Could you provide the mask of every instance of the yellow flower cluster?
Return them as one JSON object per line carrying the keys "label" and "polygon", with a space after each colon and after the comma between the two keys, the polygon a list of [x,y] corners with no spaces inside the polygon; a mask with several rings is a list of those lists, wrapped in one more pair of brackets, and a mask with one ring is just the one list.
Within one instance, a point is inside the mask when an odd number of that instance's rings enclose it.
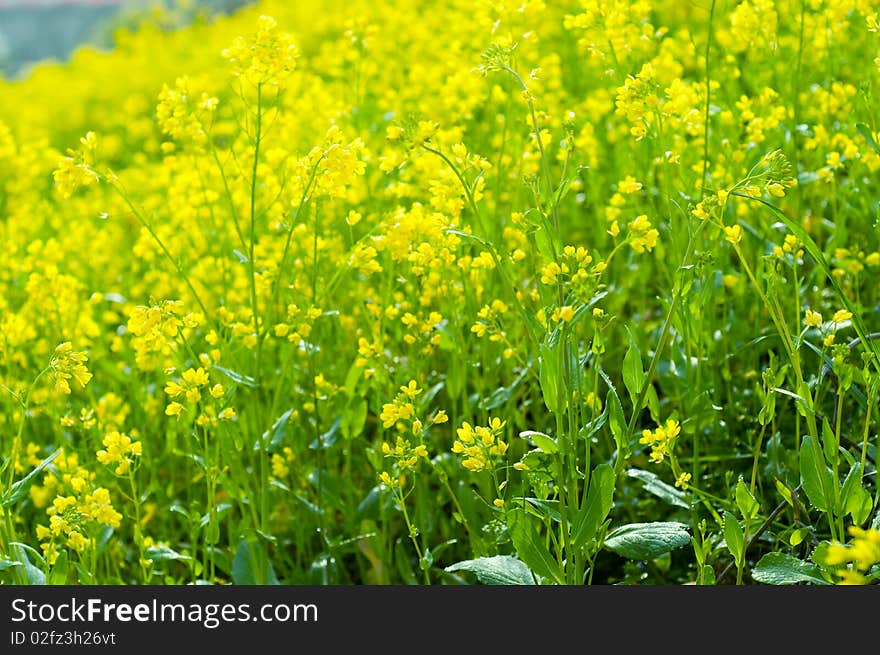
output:
{"label": "yellow flower cluster", "polygon": [[826,556],[826,563],[830,565],[847,565],[846,568],[839,569],[837,573],[841,580],[840,584],[863,584],[867,582],[866,574],[872,566],[880,563],[880,532],[876,529],[863,529],[857,526],[850,526],[849,531],[852,539],[848,544],[834,543],[829,545]]}
{"label": "yellow flower cluster", "polygon": [[667,419],[665,423],[657,426],[654,430],[644,429],[640,438],[639,443],[650,446],[651,449],[650,458],[651,462],[659,463],[672,453],[676,440],[680,433],[680,426],[677,420],[671,419]]}
{"label": "yellow flower cluster", "polygon": [[95,531],[100,526],[120,527],[122,515],[113,508],[108,488],[94,486],[95,474],[80,465],[76,453],[66,454],[62,451],[52,462],[54,470],[46,473],[42,485],[32,486],[30,490],[31,499],[38,508],[47,507],[46,514],[49,518],[48,525],[38,525],[35,531],[45,558],[52,565],[59,554],[58,548],[65,546],[80,552],[94,545]]}
{"label": "yellow flower cluster", "polygon": [[93,378],[85,364],[88,360],[86,352],[74,351],[71,342],[64,342],[56,347],[50,363],[51,374],[54,380],[55,391],[65,394],[71,394],[69,381],[73,378],[80,387],[84,387]]}
{"label": "yellow flower cluster", "polygon": [[508,444],[501,439],[506,422],[497,417],[490,419],[487,426],[473,426],[467,422],[463,422],[462,426],[456,430],[457,438],[452,447],[452,452],[462,456],[462,466],[470,471],[477,472],[494,468],[498,460],[507,452]]}
{"label": "yellow flower cluster", "polygon": [[281,86],[294,69],[298,53],[290,35],[279,31],[277,22],[273,17],[259,16],[257,30],[249,38],[238,36],[229,48],[223,50],[222,55],[231,63],[233,75],[241,78],[254,86],[265,85]]}
{"label": "yellow flower cluster", "polygon": [[101,463],[107,465],[117,464],[114,470],[116,475],[127,475],[131,469],[135,457],[142,456],[142,442],[133,440],[129,435],[117,431],[113,431],[106,435],[102,441],[104,448],[96,452],[97,460]]}
{"label": "yellow flower cluster", "polygon": [[154,302],[148,306],[138,306],[133,309],[128,320],[127,328],[133,337],[132,344],[136,352],[136,359],[139,366],[148,370],[168,366],[172,353],[178,349],[178,338],[184,330],[194,328],[202,322],[198,315],[191,313],[183,314],[183,302],[178,300],[166,300],[159,302]]}

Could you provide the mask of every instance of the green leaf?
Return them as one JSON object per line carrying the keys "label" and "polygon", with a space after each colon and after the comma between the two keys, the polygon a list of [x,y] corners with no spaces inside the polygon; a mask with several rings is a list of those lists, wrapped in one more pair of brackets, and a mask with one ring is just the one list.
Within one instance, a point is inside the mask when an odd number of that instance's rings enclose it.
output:
{"label": "green leaf", "polygon": [[33,551],[32,548],[23,544],[13,542],[9,545],[13,546],[13,551],[18,560],[22,565],[27,583],[31,585],[45,585],[47,581],[45,573],[38,567],[32,563],[27,554],[27,550]]}
{"label": "green leaf", "polygon": [[558,413],[560,409],[560,389],[559,385],[560,379],[560,341],[553,345],[541,344],[540,349],[540,365],[539,380],[544,402],[550,412]]}
{"label": "green leaf", "polygon": [[509,532],[518,556],[532,571],[559,584],[564,583],[557,563],[536,531],[529,515],[522,509],[517,508],[507,512],[507,520]]}
{"label": "green leaf", "polygon": [[785,553],[777,552],[772,552],[764,555],[751,572],[752,578],[757,582],[774,585],[789,585],[801,583],[809,583],[821,585],[830,584],[821,575],[821,571],[818,566],[801,560]]}
{"label": "green leaf", "polygon": [[221,372],[224,374],[237,384],[251,388],[257,388],[258,386],[254,378],[234,371],[215,364],[212,368]]}
{"label": "green leaf", "polygon": [[744,552],[744,535],[742,529],[735,516],[730,511],[725,511],[723,521],[723,530],[727,547],[736,562],[740,561]]}
{"label": "green leaf", "polygon": [[821,452],[817,455],[817,446],[811,436],[805,435],[802,441],[799,455],[801,480],[805,492],[811,504],[817,509],[823,511],[830,511],[832,503],[827,494],[826,490],[830,490],[832,485],[832,476],[825,463]]}
{"label": "green leaf", "polygon": [[575,518],[572,534],[575,548],[581,548],[594,538],[599,528],[610,512],[613,502],[613,496],[615,488],[615,472],[609,464],[600,464],[594,470],[591,476],[589,489],[586,500]]}
{"label": "green leaf", "polygon": [[822,446],[825,458],[829,464],[833,464],[838,457],[839,441],[837,434],[831,428],[827,419],[824,419],[822,426]]}
{"label": "green leaf", "polygon": [[527,430],[519,433],[519,436],[523,438],[530,438],[540,450],[548,454],[554,454],[559,451],[556,441],[546,434],[538,431]]}
{"label": "green leaf", "polygon": [[146,549],[144,555],[145,559],[153,562],[168,561],[182,561],[191,560],[190,556],[184,555],[166,546],[151,546]]}
{"label": "green leaf", "polygon": [[254,450],[259,451],[261,447],[270,450],[276,448],[283,443],[290,417],[294,409],[292,408],[287,410],[276,419],[270,429],[263,433],[262,439],[255,443]]}
{"label": "green leaf", "polygon": [[841,511],[837,512],[844,515],[848,514],[852,516],[854,524],[860,525],[866,521],[873,506],[873,501],[871,495],[862,485],[862,472],[860,463],[855,461],[841,486],[840,499]]}
{"label": "green leaf", "polygon": [[634,406],[634,410],[637,411],[641,408],[635,406],[646,378],[643,368],[641,354],[635,341],[630,333],[629,338],[630,344],[624,358],[622,372],[625,385]]}
{"label": "green leaf", "polygon": [[880,154],[880,145],[876,142],[870,129],[865,123],[856,123],[855,128],[877,154]]}
{"label": "green leaf", "polygon": [[23,478],[12,485],[4,496],[0,506],[5,507],[9,507],[19,500],[29,489],[35,481],[37,476],[57,457],[61,449],[58,448],[44,459],[30,472]]}
{"label": "green leaf", "polygon": [[792,490],[788,487],[783,482],[776,478],[775,485],[777,490],[784,499],[790,506],[794,507],[794,502],[793,497]]}
{"label": "green leaf", "polygon": [[350,400],[345,408],[340,425],[344,439],[351,439],[358,436],[362,433],[367,417],[368,409],[366,399],[358,397]]}
{"label": "green leaf", "polygon": [[446,572],[467,571],[474,573],[480,582],[490,585],[533,585],[537,582],[528,567],[520,560],[515,557],[504,555],[489,557],[483,557],[459,562],[445,568]]}
{"label": "green leaf", "polygon": [[740,511],[743,518],[750,519],[756,516],[760,508],[759,504],[752,495],[741,477],[739,479],[735,491],[736,504]]}
{"label": "green leaf", "polygon": [[631,468],[625,473],[630,477],[637,479],[641,482],[644,490],[663,500],[671,505],[680,507],[686,509],[690,509],[690,504],[687,502],[685,493],[664,482],[653,472],[635,468]]}
{"label": "green leaf", "polygon": [[653,522],[651,523],[636,523],[624,525],[610,532],[604,543],[606,548],[624,557],[635,560],[651,560],[675,549],[690,543],[690,535],[687,530],[687,525],[677,522]]}
{"label": "green leaf", "polygon": [[617,448],[617,462],[616,466],[622,469],[624,461],[629,457],[629,449],[627,429],[627,423],[625,418],[620,400],[615,390],[611,388],[606,398],[606,404],[608,408],[609,416],[608,422]]}
{"label": "green leaf", "polygon": [[66,550],[62,550],[59,554],[51,570],[47,580],[47,585],[63,585],[67,584],[68,572],[68,555]]}
{"label": "green leaf", "polygon": [[250,543],[247,539],[241,538],[232,565],[232,580],[237,585],[275,585],[279,584],[272,566],[265,549],[261,544]]}

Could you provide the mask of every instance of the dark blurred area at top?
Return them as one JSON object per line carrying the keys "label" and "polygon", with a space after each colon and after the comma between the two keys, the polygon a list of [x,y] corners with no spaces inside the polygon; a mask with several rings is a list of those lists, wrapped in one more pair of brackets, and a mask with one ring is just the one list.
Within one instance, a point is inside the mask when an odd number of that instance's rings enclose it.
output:
{"label": "dark blurred area at top", "polygon": [[45,60],[66,60],[77,47],[87,44],[108,50],[112,45],[112,32],[121,27],[134,27],[147,17],[160,16],[159,23],[170,30],[185,26],[200,16],[228,13],[254,0],[4,0],[0,0],[0,77],[13,78],[26,74],[29,66]]}

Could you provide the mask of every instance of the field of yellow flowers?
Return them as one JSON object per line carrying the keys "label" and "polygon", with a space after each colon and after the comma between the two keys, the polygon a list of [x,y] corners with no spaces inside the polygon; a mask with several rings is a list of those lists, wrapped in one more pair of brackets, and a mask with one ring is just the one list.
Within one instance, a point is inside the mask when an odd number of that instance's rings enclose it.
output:
{"label": "field of yellow flowers", "polygon": [[23,79],[0,82],[0,582],[20,584],[865,584],[880,580],[880,542],[876,461],[880,414],[880,108],[880,4],[875,0],[568,0],[267,2],[171,31],[155,20],[117,33],[110,53],[81,48],[68,63],[39,65]]}

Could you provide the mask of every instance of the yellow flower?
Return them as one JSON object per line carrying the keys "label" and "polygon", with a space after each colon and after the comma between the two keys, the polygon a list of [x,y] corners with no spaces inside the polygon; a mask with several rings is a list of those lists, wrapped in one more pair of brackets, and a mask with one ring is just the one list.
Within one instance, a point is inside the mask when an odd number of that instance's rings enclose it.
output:
{"label": "yellow flower", "polygon": [[814,311],[810,309],[806,309],[805,312],[804,324],[809,327],[815,327],[821,325],[822,321],[822,317],[821,313]]}
{"label": "yellow flower", "polygon": [[737,244],[741,242],[743,237],[743,231],[742,227],[738,224],[731,226],[725,226],[724,229],[725,235],[725,239],[732,244]]}
{"label": "yellow flower", "polygon": [[838,324],[844,323],[852,318],[852,313],[846,310],[842,309],[837,311],[836,311],[831,320],[833,323]]}

